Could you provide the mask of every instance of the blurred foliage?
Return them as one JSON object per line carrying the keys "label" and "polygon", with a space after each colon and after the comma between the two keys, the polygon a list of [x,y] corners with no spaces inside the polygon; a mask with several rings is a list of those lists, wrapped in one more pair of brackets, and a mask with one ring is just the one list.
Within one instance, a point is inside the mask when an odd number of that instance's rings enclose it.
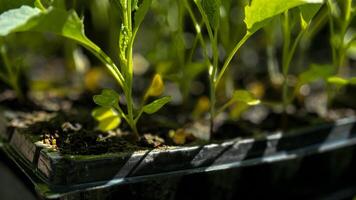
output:
{"label": "blurred foliage", "polygon": [[[293,98],[299,95],[303,86],[325,88],[327,84],[335,83],[341,85],[351,84],[355,76],[356,40],[355,0],[352,4],[351,16],[347,16],[346,0],[328,0],[328,5],[289,9],[290,37],[292,43],[302,31],[304,35],[295,48],[291,44],[288,50],[284,50],[285,37],[281,26],[286,21],[279,15],[284,11],[278,12],[278,17],[270,18],[269,10],[257,16],[250,12],[247,18],[247,27],[244,22],[246,5],[250,5],[247,9],[261,9],[261,4],[255,8],[254,3],[270,1],[253,1],[251,5],[249,0],[236,1],[230,0],[220,0],[219,15],[208,17],[211,24],[219,23],[217,46],[218,66],[222,65],[224,60],[247,31],[256,33],[239,51],[239,56],[233,58],[230,65],[217,88],[216,94],[219,102],[231,102],[229,109],[233,118],[239,118],[242,112],[248,108],[248,103],[231,103],[237,88],[247,88],[246,92],[254,97],[262,98],[266,97],[275,102],[280,102],[283,80],[289,80],[288,89],[292,89],[293,93],[289,93],[289,101],[293,104]],[[205,97],[210,93],[209,88],[208,67],[202,46],[196,33],[195,27],[183,2],[178,0],[154,0],[137,36],[134,48],[134,94],[145,94],[155,96],[167,93],[161,86],[172,84],[179,88],[180,95],[172,97],[180,104],[188,104],[188,108],[192,110],[192,118],[202,118],[211,105],[211,101]],[[67,92],[76,89],[79,93],[84,90],[94,93],[103,88],[118,88],[115,82],[101,66],[100,60],[91,55],[89,51],[79,46],[71,40],[67,40],[50,33],[15,33],[6,36],[6,44],[8,53],[15,66],[21,66],[29,78],[28,86],[35,90],[49,90],[55,88],[66,88]],[[119,55],[120,30],[122,20],[118,8],[112,0],[41,0],[45,7],[51,6],[68,10],[73,9],[78,13],[77,20],[84,20],[86,36],[103,50],[117,66],[121,65]],[[193,1],[187,1],[197,17],[197,23],[202,26],[201,33],[206,44],[208,57],[212,57],[214,53],[209,40],[209,34],[204,25],[203,19]],[[34,6],[34,0],[0,0],[0,13],[25,5]],[[291,8],[303,1],[289,1]],[[287,56],[290,62],[290,69],[283,70],[286,65]],[[334,35],[328,23],[333,20]],[[1,89],[8,88],[9,84],[1,84]],[[343,66],[336,75],[335,68],[340,68],[339,64]],[[135,96],[135,102],[139,104],[141,100]],[[283,59],[283,50],[289,54]],[[263,30],[255,32],[263,25]],[[154,91],[146,88],[151,85]],[[319,87],[321,79],[324,83]],[[181,140],[179,133],[177,141]],[[273,96],[272,92],[279,93]]]}

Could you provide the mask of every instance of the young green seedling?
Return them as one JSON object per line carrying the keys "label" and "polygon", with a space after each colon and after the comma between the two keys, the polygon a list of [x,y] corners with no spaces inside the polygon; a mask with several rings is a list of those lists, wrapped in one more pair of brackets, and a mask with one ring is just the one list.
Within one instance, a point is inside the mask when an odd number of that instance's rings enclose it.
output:
{"label": "young green seedling", "polygon": [[[317,4],[308,4],[299,6],[296,14],[300,18],[292,18],[291,15],[293,13],[288,10],[285,11],[282,16],[282,29],[284,41],[283,45],[282,60],[283,87],[282,96],[283,108],[284,114],[286,111],[288,106],[292,100],[293,96],[290,99],[288,92],[288,77],[291,63],[297,48],[302,38],[306,33],[309,29],[313,18],[317,13],[321,7],[322,0]],[[293,24],[298,23],[298,20],[300,25],[300,30],[296,38],[292,41],[292,34]]]}
{"label": "young green seedling", "polygon": [[[208,34],[209,41],[211,45],[212,55],[210,58],[202,33],[202,26],[198,23],[197,18],[192,10],[191,6],[187,0],[183,0],[184,3],[192,20],[201,45],[204,50],[205,57],[209,66],[209,74],[210,102],[211,100],[210,111],[211,124],[210,131],[212,133],[214,126],[214,118],[217,114],[217,110],[221,111],[228,106],[225,105],[230,105],[232,101],[239,101],[244,102],[248,105],[250,104],[254,105],[259,102],[253,98],[243,98],[246,91],[243,94],[239,92],[234,94],[231,101],[229,101],[220,109],[216,109],[216,90],[232,60],[238,51],[246,42],[246,41],[260,29],[267,25],[270,20],[275,17],[278,16],[288,10],[295,7],[311,3],[322,3],[322,0],[291,0],[287,1],[283,0],[251,0],[248,5],[245,6],[245,17],[244,21],[247,29],[245,34],[240,41],[238,41],[223,62],[221,69],[220,66],[218,45],[218,41],[220,14],[221,0],[194,0],[194,2],[201,15],[203,22]],[[286,62],[290,58],[286,57]]]}
{"label": "young green seedling", "polygon": [[[347,53],[350,48],[355,41],[356,43],[356,33],[351,30],[351,21],[355,18],[356,14],[356,7],[355,3],[351,0],[345,0],[341,1],[333,0],[328,0],[327,3],[329,10],[329,18],[330,36],[330,40],[332,52],[332,57],[334,72],[334,76],[332,76],[327,79],[329,83],[336,86],[336,91],[344,86],[351,84],[354,85],[355,84],[355,78],[344,78],[345,74],[345,70],[347,61]],[[334,98],[335,92],[332,88],[329,88],[329,102]]]}
{"label": "young green seedling", "polygon": [[[36,0],[35,7],[25,6],[7,11],[0,15],[0,36],[5,36],[11,33],[28,31],[49,32],[74,40],[92,52],[105,66],[117,82],[123,91],[126,102],[126,112],[119,106],[119,96],[115,91],[106,89],[99,95],[94,96],[94,100],[101,108],[93,111],[93,116],[100,121],[99,128],[103,130],[109,130],[115,128],[119,125],[122,117],[126,121],[131,128],[135,139],[139,137],[136,125],[139,118],[143,112],[151,114],[157,111],[164,105],[170,101],[170,97],[164,97],[154,101],[146,105],[146,98],[141,106],[136,111],[132,95],[133,77],[133,48],[136,35],[142,22],[149,9],[152,0],[145,0],[141,1],[133,0],[119,0],[115,1],[119,8],[122,18],[119,47],[120,68],[95,44],[85,36],[83,22],[73,10],[69,11],[54,7],[45,8],[40,0]],[[151,94],[148,96],[156,96]]]}
{"label": "young green seedling", "polygon": [[0,66],[0,80],[2,81],[12,88],[15,92],[17,97],[20,101],[24,101],[25,96],[21,88],[20,83],[20,77],[22,70],[21,66],[17,64],[17,65],[10,61],[8,54],[7,47],[4,38],[0,38],[0,52],[1,56],[0,63],[2,63],[2,66]]}

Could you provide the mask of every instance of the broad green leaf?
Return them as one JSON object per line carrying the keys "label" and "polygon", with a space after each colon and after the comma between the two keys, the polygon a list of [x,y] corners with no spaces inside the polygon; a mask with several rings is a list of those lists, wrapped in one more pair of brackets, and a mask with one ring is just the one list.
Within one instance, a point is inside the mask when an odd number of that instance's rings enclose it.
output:
{"label": "broad green leaf", "polygon": [[153,79],[150,86],[149,87],[145,95],[146,98],[150,96],[159,96],[163,93],[164,89],[164,83],[161,76],[158,74],[156,74]]}
{"label": "broad green leaf", "polygon": [[220,12],[221,0],[201,0],[199,1],[209,21],[210,26],[214,29],[216,29],[219,25],[220,16]]}
{"label": "broad green leaf", "polygon": [[16,30],[24,26],[26,26],[32,18],[39,16],[41,12],[38,8],[34,8],[27,6],[22,6],[21,8],[17,9],[10,10],[0,15],[0,28],[1,26],[0,32],[0,36],[5,36],[11,33],[12,32],[16,32]]}
{"label": "broad green leaf", "polygon": [[260,100],[254,97],[254,95],[248,91],[244,90],[236,90],[233,94],[233,96],[231,100],[229,101],[237,102],[241,102],[245,103],[250,106],[252,105],[256,105],[260,103]]}
{"label": "broad green leaf", "polygon": [[93,99],[96,104],[103,107],[114,107],[118,105],[119,100],[120,96],[114,90],[108,89],[104,89],[101,94],[97,95],[94,96]]}
{"label": "broad green leaf", "polygon": [[98,128],[103,131],[108,131],[117,128],[120,124],[121,123],[121,119],[117,113],[111,108],[100,107],[93,110],[92,115],[99,123]]}
{"label": "broad green leaf", "polygon": [[143,111],[148,114],[152,114],[156,112],[160,109],[166,104],[171,101],[171,97],[170,96],[166,96],[156,100],[151,103],[144,106]]}
{"label": "broad green leaf", "polygon": [[248,30],[249,34],[252,34],[267,24],[269,20],[278,15],[292,8],[311,3],[316,3],[320,4],[323,3],[323,0],[268,0],[252,0],[245,8],[245,18],[244,20]]}
{"label": "broad green leaf", "polygon": [[142,3],[138,5],[137,11],[134,14],[134,26],[136,30],[139,26],[140,26],[146,15],[151,5],[152,1],[153,0],[142,0]]}
{"label": "broad green leaf", "polygon": [[329,83],[340,86],[344,86],[350,83],[349,82],[347,79],[345,79],[340,77],[334,76],[333,77],[329,77],[328,80]]}
{"label": "broad green leaf", "polygon": [[314,17],[318,12],[320,9],[322,5],[320,4],[306,4],[299,7],[299,8],[301,15],[301,25],[303,29],[306,29],[307,27],[311,22]]}
{"label": "broad green leaf", "polygon": [[60,9],[52,7],[45,11],[41,11],[40,9],[27,6],[22,6],[19,8],[10,10],[0,15],[0,36],[5,36],[11,33],[20,32],[30,31],[43,32],[49,32],[72,39],[78,42],[88,48],[92,50],[98,52],[102,50],[98,47],[85,36],[84,31],[84,27],[83,22],[74,11],[67,11]]}

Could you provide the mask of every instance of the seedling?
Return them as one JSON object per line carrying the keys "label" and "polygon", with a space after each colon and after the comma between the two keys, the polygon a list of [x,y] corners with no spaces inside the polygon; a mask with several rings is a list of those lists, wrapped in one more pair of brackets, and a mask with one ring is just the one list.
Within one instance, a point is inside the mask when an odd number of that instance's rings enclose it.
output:
{"label": "seedling", "polygon": [[[40,0],[35,0],[36,7],[24,6],[4,12],[0,17],[0,25],[2,28],[0,31],[0,36],[5,36],[11,33],[28,31],[49,32],[74,40],[92,52],[105,66],[118,83],[122,90],[126,101],[126,112],[119,106],[119,95],[115,91],[106,89],[99,95],[94,96],[94,100],[101,108],[93,111],[93,116],[100,121],[99,128],[103,130],[107,130],[115,128],[120,124],[122,118],[126,121],[131,128],[135,139],[139,137],[136,125],[138,120],[142,113],[153,114],[170,101],[170,97],[165,97],[156,100],[146,105],[147,97],[160,95],[162,91],[151,92],[156,89],[148,89],[148,94],[145,95],[143,102],[140,107],[136,110],[132,96],[133,78],[133,49],[135,38],[142,22],[149,9],[152,0],[145,0],[141,1],[133,0],[115,0],[122,17],[122,21],[119,42],[119,52],[120,68],[95,44],[86,37],[84,33],[84,29],[83,20],[79,18],[75,11],[68,11],[54,7],[44,7]],[[163,88],[163,83],[160,76],[156,75],[151,87],[156,87],[157,79]]]}
{"label": "seedling", "polygon": [[[246,31],[243,37],[236,43],[234,47],[227,55],[229,55],[224,59],[221,69],[220,65],[218,45],[218,39],[220,20],[221,16],[220,14],[221,0],[194,0],[194,2],[201,15],[202,20],[207,32],[212,51],[212,56],[209,56],[207,44],[206,46],[202,33],[202,27],[199,23],[188,1],[184,0],[183,3],[185,4],[193,23],[201,45],[204,50],[204,52],[209,69],[210,107],[210,116],[211,122],[210,133],[212,133],[214,128],[214,118],[217,114],[219,112],[226,108],[234,102],[242,102],[248,105],[254,105],[260,102],[246,91],[236,91],[230,101],[229,101],[219,109],[216,109],[216,90],[235,55],[251,36],[252,36],[260,29],[267,25],[271,19],[283,13],[287,13],[289,9],[311,3],[322,3],[322,0],[293,0],[289,1],[279,0],[252,0],[245,7],[245,17],[244,21],[246,25]],[[289,64],[293,53],[287,53],[289,45],[288,43],[284,51],[286,51],[284,61],[284,74],[288,73]],[[291,33],[287,26],[285,29],[287,43],[290,38],[289,34]],[[246,94],[250,98],[245,98]]]}
{"label": "seedling", "polygon": [[[334,0],[328,0],[327,3],[329,11],[330,42],[332,51],[332,61],[335,75],[328,78],[328,83],[335,85],[337,90],[342,87],[351,84],[355,85],[355,78],[343,78],[346,76],[345,72],[347,65],[347,51],[351,48],[352,44],[356,41],[356,34],[351,28],[351,21],[355,18],[356,14],[356,5],[354,5],[352,0],[346,0],[342,1]],[[335,94],[334,90],[329,88],[329,102]]]}
{"label": "seedling", "polygon": [[0,66],[0,80],[2,81],[12,88],[15,92],[17,97],[20,101],[24,101],[25,96],[24,93],[21,88],[20,83],[20,77],[22,70],[21,65],[11,62],[8,56],[7,46],[6,46],[4,38],[0,38],[0,48],[1,60],[2,66]]}

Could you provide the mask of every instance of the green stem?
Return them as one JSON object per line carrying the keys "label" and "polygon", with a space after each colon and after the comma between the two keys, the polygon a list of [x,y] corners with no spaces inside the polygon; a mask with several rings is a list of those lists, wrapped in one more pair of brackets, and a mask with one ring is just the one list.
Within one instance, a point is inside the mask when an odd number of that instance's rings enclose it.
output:
{"label": "green stem", "polygon": [[289,58],[289,53],[291,40],[289,19],[289,15],[288,11],[285,11],[283,17],[283,25],[282,25],[284,40],[283,46],[282,65],[282,72],[284,80],[283,81],[282,99],[283,107],[283,111],[286,112],[286,108],[288,103],[288,96],[287,98],[288,92],[288,76],[289,66],[290,62],[288,62]]}
{"label": "green stem", "polygon": [[[201,27],[202,27],[198,22],[190,5],[187,1],[188,0],[182,0],[188,12],[188,13],[191,18],[196,30],[197,36],[203,49],[204,57],[207,58],[207,59],[210,65],[210,60],[208,59],[209,57],[205,42],[201,32]],[[203,25],[204,23],[204,19],[202,23]]]}
{"label": "green stem", "polygon": [[105,64],[105,66],[109,72],[113,75],[116,80],[121,88],[123,89],[125,86],[125,79],[122,74],[119,70],[117,66],[115,64],[98,46],[91,42],[90,45],[88,45],[84,43],[82,43],[82,45],[96,56],[101,62]]}
{"label": "green stem", "polygon": [[209,68],[209,77],[210,95],[210,134],[212,134],[214,129],[214,119],[215,115],[216,97],[215,83],[214,79],[215,67],[212,65],[210,65]]}
{"label": "green stem", "polygon": [[221,108],[218,109],[216,113],[218,114],[223,112],[225,110],[230,106],[234,104],[235,102],[231,100],[228,101],[228,102],[224,104]]}
{"label": "green stem", "polygon": [[196,35],[193,42],[192,48],[191,48],[189,53],[188,56],[187,63],[192,63],[194,53],[198,45],[199,39],[197,35]]}
{"label": "green stem", "polygon": [[215,87],[217,87],[225,73],[230,64],[230,63],[237,52],[245,43],[251,36],[252,34],[248,32],[247,32],[243,38],[237,43],[233,49],[229,54],[223,65],[223,66],[219,73],[218,77],[215,82]]}
{"label": "green stem", "polygon": [[[132,90],[133,84],[132,86],[133,74],[133,53],[134,37],[136,36],[137,30],[134,30],[134,36],[132,33],[131,35],[129,44],[126,51],[127,67],[127,75],[126,80],[127,88],[124,90],[127,102],[128,122],[134,134],[135,139],[138,139],[139,137],[138,131],[136,126],[136,122],[134,116],[134,104],[132,94]],[[127,0],[127,8],[126,12],[127,20],[124,25],[131,31],[133,30],[132,25],[132,23],[131,0]]]}

